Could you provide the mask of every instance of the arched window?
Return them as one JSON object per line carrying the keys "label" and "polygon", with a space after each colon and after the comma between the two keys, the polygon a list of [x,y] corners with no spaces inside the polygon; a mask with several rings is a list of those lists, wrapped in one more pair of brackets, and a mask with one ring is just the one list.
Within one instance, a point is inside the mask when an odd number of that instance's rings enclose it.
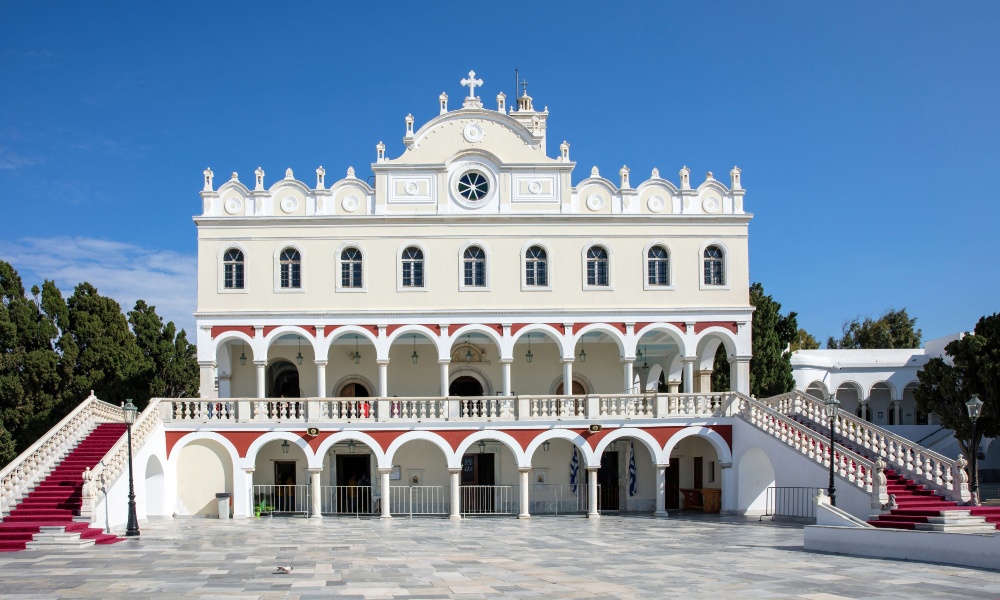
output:
{"label": "arched window", "polygon": [[300,254],[295,248],[285,248],[281,253],[279,261],[280,263],[280,287],[284,289],[297,289],[301,288],[301,259]]}
{"label": "arched window", "polygon": [[592,286],[609,286],[609,269],[608,254],[606,250],[599,246],[593,246],[588,250],[587,259],[587,285]]}
{"label": "arched window", "polygon": [[423,252],[418,248],[414,246],[410,246],[405,249],[402,254],[402,285],[405,287],[413,287],[420,288],[424,287],[424,259]]}
{"label": "arched window", "polygon": [[343,250],[341,254],[341,287],[348,288],[362,288],[362,253],[356,248],[351,247]]}
{"label": "arched window", "polygon": [[525,257],[525,284],[528,286],[539,286],[543,287],[548,285],[547,268],[547,256],[545,250],[539,246],[532,246],[527,251]]}
{"label": "arched window", "polygon": [[243,252],[235,248],[231,248],[226,251],[224,257],[224,288],[229,289],[244,289],[244,257]]}
{"label": "arched window", "polygon": [[463,274],[464,286],[469,287],[486,287],[486,255],[482,248],[475,246],[471,246],[465,250],[463,260],[464,273]]}
{"label": "arched window", "polygon": [[722,249],[716,245],[712,245],[705,249],[704,254],[704,283],[707,285],[724,285],[724,255]]}
{"label": "arched window", "polygon": [[670,286],[669,261],[669,256],[667,250],[662,246],[657,245],[649,249],[647,256],[647,277],[648,285],[653,286]]}

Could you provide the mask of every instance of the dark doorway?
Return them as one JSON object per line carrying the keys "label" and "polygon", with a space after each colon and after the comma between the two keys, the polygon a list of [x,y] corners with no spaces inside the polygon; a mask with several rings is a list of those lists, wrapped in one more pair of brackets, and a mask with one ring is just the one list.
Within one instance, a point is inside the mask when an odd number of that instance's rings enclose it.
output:
{"label": "dark doorway", "polygon": [[268,379],[270,386],[267,396],[273,398],[300,398],[299,375],[297,369],[291,362],[285,361],[278,361],[268,367],[269,376]]}
{"label": "dark doorway", "polygon": [[[572,383],[572,395],[576,396],[581,395],[586,395],[586,391],[583,385],[579,382],[574,380]],[[555,395],[564,395],[563,389],[563,385],[561,382],[557,387]]]}
{"label": "dark doorway", "polygon": [[274,505],[275,512],[296,512],[295,489],[296,481],[296,461],[274,461],[274,480],[275,484]]}
{"label": "dark doorway", "polygon": [[703,468],[703,457],[693,457],[693,489],[703,489],[703,477],[704,473]]}
{"label": "dark doorway", "polygon": [[619,487],[619,453],[616,451],[605,451],[602,456],[601,461],[601,465],[597,476],[599,487],[599,500],[598,509],[602,511],[615,511],[619,510],[619,500],[620,496]]}
{"label": "dark doorway", "polygon": [[482,385],[476,378],[469,376],[460,376],[453,381],[449,387],[449,396],[484,396],[484,391]]}
{"label": "dark doorway", "polygon": [[370,394],[367,388],[363,385],[359,383],[349,383],[342,388],[339,394],[339,397],[370,397]]}
{"label": "dark doorway", "polygon": [[495,486],[494,459],[494,454],[490,453],[464,454],[462,461],[461,483],[463,487],[462,492],[462,511],[466,513],[494,513],[494,492],[493,488],[473,487],[468,486]]}
{"label": "dark doorway", "polygon": [[666,469],[665,488],[665,510],[680,509],[679,465],[679,459],[674,459]]}
{"label": "dark doorway", "polygon": [[657,385],[657,389],[658,393],[669,393],[669,387],[665,379],[665,373],[661,370],[658,381]]}
{"label": "dark doorway", "polygon": [[336,459],[336,482],[339,490],[336,494],[334,512],[363,513],[371,513],[371,482],[370,457],[366,454],[355,455],[345,454],[337,454]]}

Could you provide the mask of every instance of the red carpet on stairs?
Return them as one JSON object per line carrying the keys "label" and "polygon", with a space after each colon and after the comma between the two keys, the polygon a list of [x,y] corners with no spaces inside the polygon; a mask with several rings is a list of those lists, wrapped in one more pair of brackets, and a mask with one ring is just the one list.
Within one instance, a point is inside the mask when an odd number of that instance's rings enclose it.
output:
{"label": "red carpet on stairs", "polygon": [[[947,500],[933,490],[928,489],[912,480],[906,478],[892,470],[886,468],[887,488],[888,494],[894,495],[898,508],[867,522],[875,527],[901,529],[915,529],[915,524],[928,522],[928,517],[942,516],[942,511],[951,510],[970,510],[971,515],[983,517],[987,522],[993,524],[1000,530],[1000,507],[988,507],[960,506],[955,502]],[[837,436],[837,443],[866,458],[873,461],[877,458],[865,448]],[[824,434],[828,431],[800,415],[792,415],[793,419],[819,433]]]}
{"label": "red carpet on stairs", "polygon": [[107,423],[99,425],[50,472],[0,523],[0,552],[24,550],[26,545],[43,526],[65,526],[67,531],[79,532],[82,538],[95,540],[96,544],[108,544],[125,540],[114,535],[104,534],[102,530],[87,527],[86,523],[73,522],[74,516],[78,515],[82,506],[83,471],[87,468],[93,468],[125,433],[125,424]]}

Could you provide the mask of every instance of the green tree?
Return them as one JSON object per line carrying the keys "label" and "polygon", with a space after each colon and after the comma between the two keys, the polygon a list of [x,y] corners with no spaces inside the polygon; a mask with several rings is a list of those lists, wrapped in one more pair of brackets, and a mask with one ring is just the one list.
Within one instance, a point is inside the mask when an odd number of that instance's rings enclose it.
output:
{"label": "green tree", "polygon": [[142,383],[148,382],[148,387],[136,398],[144,403],[153,397],[191,397],[197,395],[199,384],[199,369],[196,357],[195,346],[188,342],[184,329],[177,333],[173,322],[164,323],[155,310],[154,306],[148,306],[144,300],[138,300],[133,310],[128,313],[128,319],[140,350],[144,358],[143,369],[137,376]]}
{"label": "green tree", "polygon": [[[789,345],[796,337],[798,330],[796,312],[790,312],[786,315],[781,315],[781,304],[765,293],[762,284],[758,282],[752,284],[750,290],[750,300],[755,309],[752,319],[753,342],[752,347],[753,355],[750,362],[750,393],[757,397],[767,397],[791,391],[795,387],[790,360]],[[724,349],[721,345],[716,354],[712,377],[712,389],[723,390],[730,389],[730,365]]]}
{"label": "green tree", "polygon": [[104,401],[117,404],[128,398],[140,398],[147,393],[148,387],[140,378],[147,365],[119,305],[115,300],[100,295],[95,287],[85,282],[78,285],[67,301],[68,313],[68,328],[63,332],[69,334],[70,339],[62,340],[69,349],[75,348],[75,362],[71,364],[72,377],[64,392],[64,400],[71,406],[76,404],[92,390]]}
{"label": "green tree", "polygon": [[797,330],[795,338],[791,343],[790,351],[820,349],[820,344],[813,336],[803,329],[801,328]]}
{"label": "green tree", "polygon": [[910,318],[905,308],[899,310],[889,309],[876,321],[867,315],[862,321],[859,316],[843,324],[841,340],[830,337],[827,342],[827,347],[833,349],[900,349],[919,348],[922,335],[921,330],[915,328],[917,318]]}
{"label": "green tree", "polygon": [[[942,425],[953,430],[965,456],[970,456],[983,437],[1000,437],[1000,346],[1000,312],[980,318],[974,332],[948,344],[944,350],[948,358],[932,358],[918,373],[919,385],[915,393],[918,410],[926,414],[932,412],[940,419]],[[976,424],[976,439],[972,440],[972,426],[965,404],[973,395],[978,395],[983,402],[982,413]]]}
{"label": "green tree", "polygon": [[0,365],[0,463],[7,462],[16,456],[16,452],[30,444],[48,425],[51,413],[58,402],[60,383],[58,367],[59,356],[52,345],[58,331],[51,318],[42,310],[37,286],[32,289],[32,298],[27,297],[20,277],[10,263],[0,261]]}

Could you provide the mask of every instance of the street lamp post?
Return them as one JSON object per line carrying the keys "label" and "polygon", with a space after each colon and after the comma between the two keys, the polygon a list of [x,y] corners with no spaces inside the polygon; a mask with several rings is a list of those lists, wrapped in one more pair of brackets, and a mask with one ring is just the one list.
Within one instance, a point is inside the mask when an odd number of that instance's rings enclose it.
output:
{"label": "street lamp post", "polygon": [[834,423],[838,405],[841,404],[832,392],[824,404],[824,411],[829,420],[830,430],[830,462],[829,485],[828,492],[831,505],[836,506],[835,467],[835,452]]}
{"label": "street lamp post", "polygon": [[978,487],[978,471],[977,467],[978,453],[978,445],[976,442],[976,424],[978,419],[981,414],[983,403],[978,397],[978,395],[973,395],[966,405],[969,416],[972,422],[972,436],[969,451],[971,455],[971,483],[970,488],[971,500],[971,504],[975,505],[979,505]]}
{"label": "street lamp post", "polygon": [[131,428],[136,419],[137,413],[137,407],[133,404],[131,398],[122,406],[124,413],[124,418],[127,428],[128,458],[129,486],[128,518],[125,536],[136,536],[140,535],[136,511],[133,474],[132,443]]}

